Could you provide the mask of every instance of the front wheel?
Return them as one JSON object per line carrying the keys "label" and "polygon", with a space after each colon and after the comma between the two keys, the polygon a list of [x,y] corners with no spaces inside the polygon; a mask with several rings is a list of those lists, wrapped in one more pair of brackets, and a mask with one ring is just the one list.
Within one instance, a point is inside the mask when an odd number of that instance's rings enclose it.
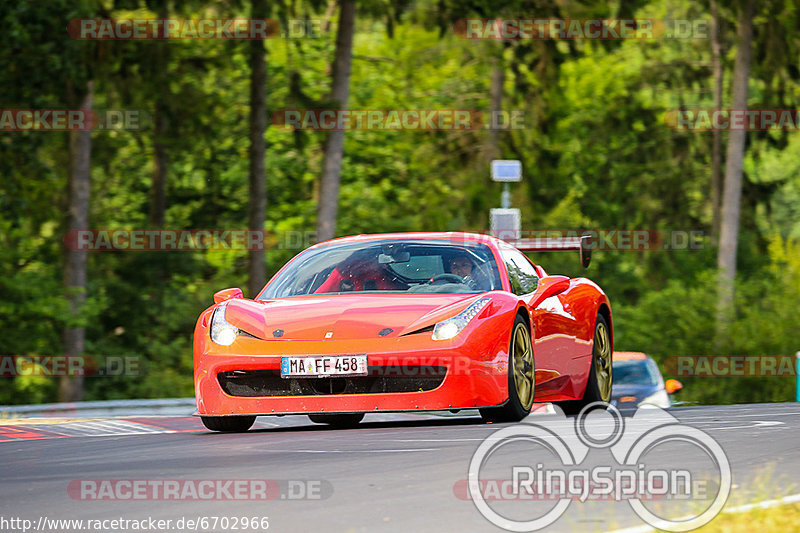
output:
{"label": "front wheel", "polygon": [[508,377],[509,398],[503,406],[479,409],[483,419],[488,422],[514,422],[519,421],[529,415],[533,404],[535,388],[535,366],[530,331],[525,321],[521,316],[517,315],[513,326],[509,350]]}
{"label": "front wheel", "polygon": [[252,426],[257,416],[201,416],[201,419],[206,428],[213,431],[226,432],[245,432]]}
{"label": "front wheel", "polygon": [[591,367],[585,391],[582,399],[571,401],[556,402],[558,406],[562,408],[566,414],[577,414],[587,405],[598,402],[608,403],[610,401],[613,378],[612,359],[613,350],[609,326],[605,318],[598,314],[595,328]]}

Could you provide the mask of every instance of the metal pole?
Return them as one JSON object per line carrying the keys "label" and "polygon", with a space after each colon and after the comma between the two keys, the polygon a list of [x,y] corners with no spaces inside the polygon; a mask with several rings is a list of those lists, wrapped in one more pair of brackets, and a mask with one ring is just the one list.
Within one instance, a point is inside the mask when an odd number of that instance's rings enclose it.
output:
{"label": "metal pole", "polygon": [[509,183],[505,181],[501,198],[501,205],[503,209],[509,209],[511,205],[511,199],[510,194]]}
{"label": "metal pole", "polygon": [[796,401],[800,403],[800,350],[796,354]]}

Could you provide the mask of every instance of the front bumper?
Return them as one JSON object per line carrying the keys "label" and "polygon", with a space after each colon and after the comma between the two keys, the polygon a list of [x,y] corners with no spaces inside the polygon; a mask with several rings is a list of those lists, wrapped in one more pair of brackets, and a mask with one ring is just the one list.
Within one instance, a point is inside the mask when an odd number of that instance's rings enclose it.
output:
{"label": "front bumper", "polygon": [[[195,389],[199,414],[210,416],[373,412],[460,409],[500,405],[508,399],[507,340],[498,335],[464,338],[451,341],[432,341],[429,335],[421,334],[382,340],[269,341],[240,337],[232,346],[224,347],[211,342],[205,329],[201,328],[195,335]],[[339,389],[320,392],[321,387],[295,389],[291,394],[262,396],[243,395],[242,389],[231,388],[224,378],[234,375],[248,376],[271,374],[271,379],[280,372],[280,357],[290,355],[343,355],[367,353],[369,368],[380,376],[395,376],[415,383],[423,378],[439,378],[431,389],[412,392],[383,392],[372,384],[369,393],[362,387],[351,387],[338,393]],[[309,380],[331,378],[303,378]]]}

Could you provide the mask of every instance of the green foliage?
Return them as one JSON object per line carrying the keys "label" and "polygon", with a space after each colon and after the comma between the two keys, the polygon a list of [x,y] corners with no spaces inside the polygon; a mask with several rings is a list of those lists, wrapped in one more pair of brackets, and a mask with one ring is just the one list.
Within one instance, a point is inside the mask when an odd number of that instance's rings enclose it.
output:
{"label": "green foliage", "polygon": [[[777,355],[793,356],[800,348],[796,335],[798,322],[796,303],[800,297],[800,241],[783,240],[779,235],[770,240],[768,252],[769,264],[756,276],[738,279],[736,284],[737,316],[731,327],[730,345],[715,347],[711,342],[715,329],[714,314],[716,271],[704,271],[692,279],[672,280],[662,290],[648,293],[635,305],[619,305],[614,308],[615,349],[621,351],[643,351],[651,355],[664,367],[668,357],[678,355]],[[685,385],[679,400],[703,403],[740,403],[774,401],[793,401],[795,396],[795,378],[784,376],[755,378],[713,377],[679,378]]]}
{"label": "green foliage", "polygon": [[[352,109],[457,109],[489,111],[491,72],[497,61],[506,72],[502,108],[523,113],[524,128],[498,132],[501,155],[522,160],[526,181],[512,186],[514,206],[522,208],[524,229],[633,229],[705,232],[702,250],[596,251],[589,272],[582,272],[574,254],[548,254],[534,258],[553,274],[586,275],[604,287],[613,304],[616,348],[649,352],[662,362],[672,354],[712,354],[715,248],[711,234],[710,134],[670,129],[664,116],[680,106],[711,107],[710,47],[704,38],[612,41],[471,41],[454,36],[451,25],[459,18],[534,15],[544,17],[708,18],[705,2],[657,0],[611,4],[593,2],[571,3],[372,0],[359,5],[350,98]],[[64,325],[86,325],[87,354],[96,358],[127,357],[139,362],[137,375],[86,378],[86,399],[192,395],[191,337],[196,319],[218,288],[246,285],[246,250],[179,252],[91,252],[87,306],[79,316],[71,317],[62,287],[68,136],[57,132],[1,132],[0,149],[0,354],[60,354]],[[97,109],[135,109],[153,115],[157,106],[168,115],[167,229],[245,229],[248,199],[248,43],[233,41],[77,41],[66,36],[65,21],[82,17],[145,17],[158,12],[158,1],[23,1],[0,6],[0,102],[3,108],[66,108],[75,105],[77,88],[94,78]],[[488,130],[470,131],[347,131],[345,143],[338,225],[339,234],[429,230],[487,230],[489,208],[499,205],[501,187],[488,179]],[[791,354],[797,351],[795,302],[800,298],[800,165],[800,141],[795,132],[756,132],[749,134],[733,344],[718,349],[733,354]],[[324,132],[291,131],[274,124],[267,129],[267,267],[270,275],[313,240]],[[153,163],[153,128],[148,123],[142,130],[93,133],[91,227],[102,229],[147,227]],[[335,36],[335,23],[316,39],[274,39],[267,41],[267,111],[325,108]],[[751,106],[764,109],[794,105],[800,95],[796,72],[797,14],[787,2],[775,1],[758,16]],[[685,400],[711,402],[791,399],[792,384],[782,379],[720,380],[686,380]],[[32,377],[7,380],[0,390],[0,404],[54,401],[56,381]],[[249,3],[192,2],[170,4],[176,17],[248,16]],[[274,18],[324,18],[327,2],[271,4]],[[726,81],[731,78],[735,9],[722,6]]]}

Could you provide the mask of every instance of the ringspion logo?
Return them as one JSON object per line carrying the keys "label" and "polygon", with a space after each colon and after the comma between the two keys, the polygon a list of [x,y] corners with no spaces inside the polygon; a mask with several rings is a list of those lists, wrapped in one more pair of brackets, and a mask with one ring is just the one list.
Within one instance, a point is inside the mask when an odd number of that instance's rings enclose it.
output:
{"label": "ringspion logo", "polygon": [[[584,408],[576,418],[567,418],[562,414],[541,424],[528,422],[502,428],[494,432],[479,445],[470,461],[467,479],[456,482],[453,487],[454,495],[460,499],[470,500],[484,517],[495,526],[510,531],[536,531],[549,527],[559,519],[574,501],[605,500],[626,501],[637,515],[652,527],[674,532],[691,530],[708,523],[722,510],[729,496],[732,484],[730,463],[723,449],[710,435],[696,428],[685,425],[667,412],[656,407],[640,409],[630,418],[624,418],[615,407],[598,402]],[[685,458],[680,464],[674,464],[674,456]],[[589,456],[603,458],[600,463]]]}

